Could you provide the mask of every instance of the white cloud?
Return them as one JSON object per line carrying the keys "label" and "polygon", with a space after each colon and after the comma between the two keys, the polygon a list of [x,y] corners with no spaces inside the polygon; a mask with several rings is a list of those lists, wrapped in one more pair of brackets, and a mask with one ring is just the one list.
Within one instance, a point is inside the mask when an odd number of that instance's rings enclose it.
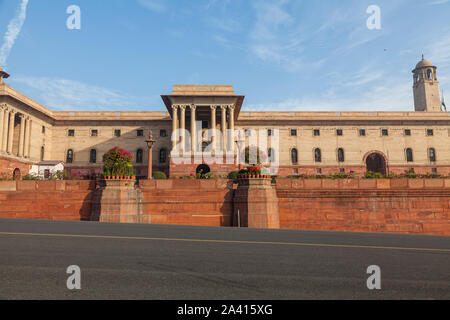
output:
{"label": "white cloud", "polygon": [[29,0],[22,0],[18,13],[10,22],[7,28],[4,38],[4,42],[0,49],[0,64],[5,65],[6,61],[17,38],[19,34],[26,19],[26,13]]}
{"label": "white cloud", "polygon": [[87,108],[92,110],[99,109],[106,110],[119,107],[126,107],[128,110],[130,106],[138,106],[149,100],[144,98],[138,98],[130,96],[124,93],[97,86],[93,86],[72,80],[62,79],[54,79],[42,77],[15,77],[13,82],[25,85],[28,89],[35,96],[37,101],[48,107],[61,110],[74,110],[82,108]]}
{"label": "white cloud", "polygon": [[157,13],[161,13],[167,10],[167,4],[165,0],[137,0],[138,3],[142,6],[152,11]]}

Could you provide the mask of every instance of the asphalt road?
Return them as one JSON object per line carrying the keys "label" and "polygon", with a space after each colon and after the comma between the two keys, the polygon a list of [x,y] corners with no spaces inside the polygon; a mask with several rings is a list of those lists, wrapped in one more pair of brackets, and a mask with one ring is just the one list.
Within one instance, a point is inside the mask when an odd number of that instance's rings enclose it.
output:
{"label": "asphalt road", "polygon": [[[279,230],[266,230],[177,226],[114,224],[103,224],[91,222],[62,222],[0,219],[0,299],[251,299],[450,299],[450,237]],[[70,275],[65,271],[70,264],[81,267],[81,290],[68,291],[65,283]],[[381,290],[368,290],[366,283],[369,276],[366,272],[369,265],[378,265],[381,270]]]}

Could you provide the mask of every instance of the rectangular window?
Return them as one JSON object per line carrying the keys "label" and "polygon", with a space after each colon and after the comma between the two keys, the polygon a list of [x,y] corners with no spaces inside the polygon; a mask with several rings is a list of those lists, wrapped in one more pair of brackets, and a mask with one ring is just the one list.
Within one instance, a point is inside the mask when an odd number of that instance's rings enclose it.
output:
{"label": "rectangular window", "polygon": [[161,129],[160,132],[160,137],[167,137],[167,131],[163,129]]}
{"label": "rectangular window", "polygon": [[68,136],[70,137],[74,137],[75,135],[75,130],[73,129],[69,129],[68,132]]}
{"label": "rectangular window", "polygon": [[137,136],[139,137],[143,137],[144,135],[144,130],[140,129],[138,130],[137,131]]}
{"label": "rectangular window", "polygon": [[93,137],[97,137],[98,135],[98,130],[97,129],[93,129],[92,131],[91,129],[91,136]]}
{"label": "rectangular window", "polygon": [[45,126],[42,126],[42,134],[45,134],[45,130],[46,130]]}
{"label": "rectangular window", "polygon": [[404,135],[407,136],[411,136],[411,130],[409,129],[405,129],[404,131]]}
{"label": "rectangular window", "polygon": [[297,130],[295,129],[291,129],[290,131],[290,135],[293,136],[297,136]]}
{"label": "rectangular window", "polygon": [[202,123],[202,129],[209,129],[209,122],[207,120],[203,120]]}
{"label": "rectangular window", "polygon": [[341,129],[337,129],[336,132],[337,136],[343,136],[343,130]]}
{"label": "rectangular window", "polygon": [[273,136],[274,132],[273,129],[268,129],[267,132],[268,136]]}
{"label": "rectangular window", "polygon": [[320,168],[317,169],[317,174],[322,174],[322,169]]}
{"label": "rectangular window", "polygon": [[438,173],[437,168],[432,168],[432,173]]}
{"label": "rectangular window", "polygon": [[120,137],[121,135],[121,130],[114,130],[114,133],[115,137]]}
{"label": "rectangular window", "polygon": [[314,131],[314,136],[320,136],[320,130],[316,129]]}
{"label": "rectangular window", "polygon": [[434,134],[434,130],[432,129],[427,129],[427,136],[433,136]]}
{"label": "rectangular window", "polygon": [[359,131],[359,135],[362,136],[366,136],[366,130],[364,129],[360,129]]}
{"label": "rectangular window", "polygon": [[382,136],[388,136],[389,134],[388,129],[382,129]]}
{"label": "rectangular window", "polygon": [[340,168],[340,172],[343,173],[345,173],[345,168]]}
{"label": "rectangular window", "polygon": [[251,130],[249,129],[245,129],[245,136],[247,137],[251,136]]}

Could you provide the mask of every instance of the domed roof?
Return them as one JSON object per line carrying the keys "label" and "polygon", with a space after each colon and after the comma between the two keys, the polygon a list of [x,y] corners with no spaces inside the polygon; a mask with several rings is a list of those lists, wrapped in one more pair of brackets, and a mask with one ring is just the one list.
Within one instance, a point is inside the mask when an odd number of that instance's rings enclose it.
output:
{"label": "domed roof", "polygon": [[429,61],[423,58],[425,57],[422,55],[422,60],[416,65],[416,69],[427,67],[433,67],[433,64]]}

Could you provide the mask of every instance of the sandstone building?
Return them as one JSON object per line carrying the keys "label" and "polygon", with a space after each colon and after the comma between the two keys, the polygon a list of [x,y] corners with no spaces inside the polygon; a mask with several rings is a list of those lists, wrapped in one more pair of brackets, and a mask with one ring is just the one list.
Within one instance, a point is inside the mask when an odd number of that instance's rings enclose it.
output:
{"label": "sandstone building", "polygon": [[[172,94],[161,96],[168,110],[153,112],[54,111],[49,109],[12,88],[2,81],[10,76],[0,66],[0,174],[20,176],[28,172],[32,164],[44,161],[64,161],[67,169],[84,173],[102,172],[102,155],[116,145],[134,153],[136,176],[146,177],[148,162],[147,140],[151,129],[156,142],[152,150],[153,170],[161,170],[172,176],[188,175],[196,172],[200,167],[210,169],[213,173],[224,174],[237,169],[238,140],[245,141],[246,146],[251,145],[254,133],[265,132],[265,136],[272,137],[276,132],[279,142],[276,149],[268,143],[266,149],[269,160],[278,163],[280,175],[328,173],[354,171],[362,174],[368,170],[385,173],[400,172],[413,168],[418,174],[435,172],[446,175],[450,174],[450,112],[442,111],[441,106],[437,68],[430,62],[422,58],[413,71],[414,111],[394,112],[277,112],[240,111],[245,97],[234,93],[232,86],[175,85]],[[203,162],[176,164],[171,156],[172,150],[200,157],[205,150],[213,150],[215,155],[225,151],[235,155],[231,164],[203,164]],[[212,127],[218,130],[214,137],[207,133]],[[172,132],[182,129],[180,134],[172,141]],[[223,129],[235,131],[243,133],[230,133]]]}

